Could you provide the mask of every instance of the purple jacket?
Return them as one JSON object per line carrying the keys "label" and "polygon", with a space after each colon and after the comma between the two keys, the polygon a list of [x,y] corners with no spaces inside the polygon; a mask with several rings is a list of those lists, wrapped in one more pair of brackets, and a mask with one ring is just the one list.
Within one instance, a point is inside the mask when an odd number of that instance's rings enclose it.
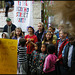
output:
{"label": "purple jacket", "polygon": [[52,54],[49,54],[46,58],[44,64],[43,72],[44,71],[46,73],[51,72],[55,70],[56,59],[57,59],[56,55]]}
{"label": "purple jacket", "polygon": [[19,47],[19,40],[20,38],[24,38],[21,36],[20,35],[19,39],[16,39],[18,38],[15,36],[13,36],[12,39],[14,39],[18,40],[18,44]]}

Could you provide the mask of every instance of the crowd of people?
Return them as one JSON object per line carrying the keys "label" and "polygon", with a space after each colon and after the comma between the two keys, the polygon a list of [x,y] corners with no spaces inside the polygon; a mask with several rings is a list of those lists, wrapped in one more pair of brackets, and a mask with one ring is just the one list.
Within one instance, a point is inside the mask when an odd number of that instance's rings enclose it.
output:
{"label": "crowd of people", "polygon": [[19,27],[15,27],[17,26],[13,25],[10,18],[8,18],[6,19],[7,25],[5,25],[2,35],[2,38],[10,39],[14,39],[18,40],[18,53],[17,57],[18,55],[17,68],[17,72],[18,74],[33,75],[71,75],[75,74],[75,70],[74,72],[75,66],[75,38],[68,33],[63,26],[64,25],[59,25],[58,28],[59,32],[55,33],[55,28],[53,26],[49,26],[48,30],[45,30],[44,25],[42,22],[39,22],[38,25],[38,29],[36,32],[32,26],[28,26],[27,30],[29,34],[24,36],[24,35],[21,28]]}

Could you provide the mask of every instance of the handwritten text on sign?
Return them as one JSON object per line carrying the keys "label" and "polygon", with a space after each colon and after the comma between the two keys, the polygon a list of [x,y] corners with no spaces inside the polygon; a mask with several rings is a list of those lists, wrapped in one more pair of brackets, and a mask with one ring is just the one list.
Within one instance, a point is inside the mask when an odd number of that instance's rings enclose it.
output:
{"label": "handwritten text on sign", "polygon": [[18,1],[18,4],[16,8],[16,13],[17,21],[21,23],[25,23],[27,16],[28,18],[29,8],[26,6],[28,6],[27,1]]}

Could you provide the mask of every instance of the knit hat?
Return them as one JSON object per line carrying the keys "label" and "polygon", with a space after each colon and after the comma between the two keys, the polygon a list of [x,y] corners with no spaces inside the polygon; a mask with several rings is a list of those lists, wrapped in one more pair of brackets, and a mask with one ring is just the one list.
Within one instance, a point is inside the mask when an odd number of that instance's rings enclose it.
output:
{"label": "knit hat", "polygon": [[30,26],[28,26],[27,29],[28,32],[28,28],[32,28],[33,30],[33,32],[35,32],[34,27]]}

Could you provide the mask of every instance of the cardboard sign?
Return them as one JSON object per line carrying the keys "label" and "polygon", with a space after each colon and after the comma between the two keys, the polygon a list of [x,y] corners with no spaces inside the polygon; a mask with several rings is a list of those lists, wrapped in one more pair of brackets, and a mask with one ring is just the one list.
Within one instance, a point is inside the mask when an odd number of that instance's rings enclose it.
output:
{"label": "cardboard sign", "polygon": [[7,39],[0,39],[0,74],[17,74],[17,40]]}

